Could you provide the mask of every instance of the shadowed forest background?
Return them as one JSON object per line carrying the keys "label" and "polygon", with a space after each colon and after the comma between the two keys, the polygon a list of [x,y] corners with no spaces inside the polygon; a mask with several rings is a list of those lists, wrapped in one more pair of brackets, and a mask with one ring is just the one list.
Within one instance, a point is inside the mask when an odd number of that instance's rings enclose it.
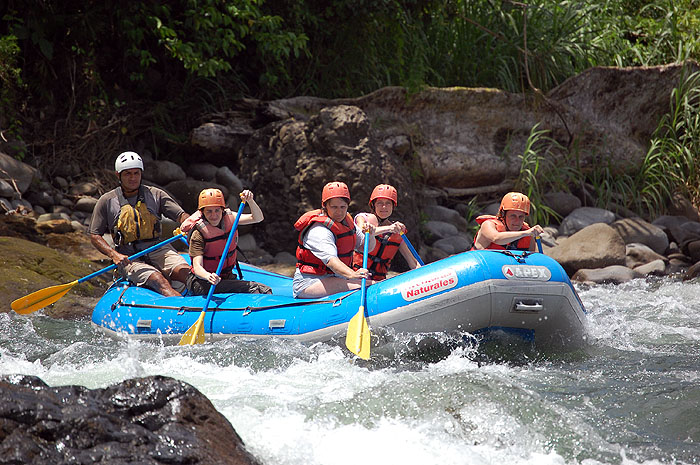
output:
{"label": "shadowed forest background", "polygon": [[542,94],[591,66],[646,66],[700,59],[700,8],[698,0],[628,0],[503,2],[483,0],[338,0],[327,2],[300,0],[195,0],[110,2],[90,1],[10,0],[1,5],[0,48],[0,150],[48,171],[66,161],[79,159],[84,166],[103,167],[119,149],[146,141],[155,158],[177,161],[190,129],[207,116],[228,110],[232,101],[246,97],[269,99],[306,95],[331,98],[360,96],[386,86],[402,86],[413,92],[427,86],[490,87],[515,92]]}

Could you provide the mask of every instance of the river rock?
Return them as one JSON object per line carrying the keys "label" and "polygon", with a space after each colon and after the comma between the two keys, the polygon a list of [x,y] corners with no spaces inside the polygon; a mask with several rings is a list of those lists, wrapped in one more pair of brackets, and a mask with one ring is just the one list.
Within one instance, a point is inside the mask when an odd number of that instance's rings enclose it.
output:
{"label": "river rock", "polygon": [[602,284],[606,283],[619,284],[644,276],[644,275],[624,266],[618,265],[612,265],[598,269],[580,269],[572,276],[572,280],[589,283]]}
{"label": "river rock", "polygon": [[32,181],[37,175],[37,169],[4,153],[0,152],[0,179],[3,180],[13,187],[13,191],[18,190],[20,194],[24,194],[30,186]]}
{"label": "river rock", "polygon": [[11,198],[16,197],[17,193],[14,187],[8,182],[2,179],[0,179],[0,197],[5,198]]}
{"label": "river rock", "polygon": [[659,227],[649,223],[638,217],[636,218],[625,218],[614,222],[610,225],[618,232],[626,244],[635,243],[641,243],[648,246],[657,253],[663,254],[669,246],[669,239],[665,232]]}
{"label": "river rock", "polygon": [[[188,178],[183,180],[175,181],[170,183],[165,186],[165,190],[169,192],[178,202],[187,213],[193,213],[197,210],[199,193],[206,188],[217,188],[221,190],[225,198],[230,194],[225,186],[210,182],[199,181]],[[231,206],[234,208],[237,206]]]}
{"label": "river rock", "polygon": [[214,182],[216,174],[219,168],[211,163],[190,163],[187,168],[187,174],[192,178],[196,180],[210,182]]}
{"label": "river rock", "polygon": [[564,218],[559,227],[559,235],[569,236],[586,227],[596,223],[600,223],[611,224],[615,219],[615,214],[609,210],[593,207],[580,207],[571,212],[568,216]]}
{"label": "river rock", "polygon": [[250,180],[256,200],[265,213],[265,219],[256,230],[256,237],[264,237],[266,248],[273,252],[295,250],[298,234],[291,225],[306,211],[321,207],[321,192],[324,185],[333,180],[345,182],[349,188],[351,196],[350,212],[366,211],[370,194],[375,185],[389,181],[398,191],[398,204],[393,218],[405,224],[410,231],[417,230],[420,211],[414,192],[415,187],[408,167],[397,155],[382,148],[366,114],[358,107],[336,104],[302,116],[271,123],[254,132],[249,141],[241,151],[238,165],[241,178]]}
{"label": "river rock", "polygon": [[459,231],[466,232],[468,228],[468,224],[465,218],[456,210],[442,206],[436,205],[423,207],[423,211],[431,220],[440,221],[451,223],[456,226]]}
{"label": "river rock", "polygon": [[457,228],[454,224],[443,221],[436,221],[432,220],[424,223],[422,226],[423,231],[425,232],[424,236],[427,244],[432,245],[435,241],[453,236],[457,236],[459,232]]}
{"label": "river rock", "polygon": [[657,253],[645,244],[637,243],[631,243],[626,245],[626,254],[625,265],[630,268],[634,269],[640,266],[657,260],[661,260],[667,263],[668,258]]}
{"label": "river rock", "polygon": [[547,254],[559,262],[569,275],[573,275],[578,269],[596,269],[616,265],[625,265],[626,253],[625,243],[617,232],[610,225],[603,223],[596,223],[586,227],[569,237],[558,240],[559,245],[547,250]]}
{"label": "river rock", "polygon": [[439,248],[449,255],[460,253],[469,250],[472,244],[472,237],[464,233],[459,233],[461,234],[451,236],[437,240],[431,245],[435,248]]}
{"label": "river rock", "polygon": [[227,166],[222,166],[217,169],[215,176],[215,181],[219,184],[226,186],[229,191],[232,195],[239,195],[243,191],[244,187],[242,182],[239,177],[234,174]]}
{"label": "river rock", "polygon": [[98,192],[98,188],[94,182],[81,182],[75,184],[70,188],[68,193],[75,196],[80,195],[84,195],[89,196],[94,195]]}
{"label": "river rock", "polygon": [[101,463],[182,464],[195,463],[203,465],[212,464],[251,465],[260,463],[246,450],[242,441],[227,419],[214,408],[210,401],[191,385],[171,378],[160,376],[132,379],[103,389],[89,389],[82,386],[68,386],[50,387],[37,377],[21,375],[3,375],[0,379],[0,416],[4,432],[0,449],[0,455],[5,463],[29,464],[34,463]]}
{"label": "river rock", "polygon": [[543,196],[544,203],[554,211],[558,215],[562,218],[564,218],[581,206],[581,200],[576,196],[567,192],[548,192]]}
{"label": "river rock", "polygon": [[165,160],[156,160],[154,161],[148,161],[144,162],[144,178],[154,182],[158,185],[163,186],[175,181],[185,180],[187,176],[183,168],[173,162]]}
{"label": "river rock", "polygon": [[74,208],[79,212],[83,212],[92,213],[97,203],[98,198],[87,196],[81,196],[76,200]]}
{"label": "river rock", "polygon": [[636,267],[635,266],[634,271],[642,275],[651,275],[662,276],[666,274],[666,260],[658,259]]}

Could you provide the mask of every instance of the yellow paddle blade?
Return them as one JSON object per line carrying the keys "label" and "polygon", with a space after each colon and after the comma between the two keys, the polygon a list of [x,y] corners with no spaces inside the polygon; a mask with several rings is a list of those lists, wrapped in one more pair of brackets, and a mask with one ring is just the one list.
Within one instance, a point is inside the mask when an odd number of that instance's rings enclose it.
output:
{"label": "yellow paddle blade", "polygon": [[178,344],[179,345],[187,345],[200,344],[205,342],[205,334],[203,324],[205,314],[204,310],[200,315],[196,322],[190,327],[182,337]]}
{"label": "yellow paddle blade", "polygon": [[364,360],[368,360],[370,357],[370,333],[364,313],[364,307],[360,307],[358,313],[350,320],[346,337],[346,347],[353,353]]}
{"label": "yellow paddle blade", "polygon": [[37,291],[16,300],[11,303],[12,310],[19,314],[28,314],[45,307],[57,301],[73,287],[78,284],[78,280],[65,284],[53,286]]}

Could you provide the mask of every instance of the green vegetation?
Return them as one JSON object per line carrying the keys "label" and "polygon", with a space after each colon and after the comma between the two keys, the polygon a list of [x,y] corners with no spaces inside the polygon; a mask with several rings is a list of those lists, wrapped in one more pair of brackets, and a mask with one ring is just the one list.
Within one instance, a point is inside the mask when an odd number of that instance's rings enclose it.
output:
{"label": "green vegetation", "polygon": [[548,224],[552,218],[557,219],[557,215],[542,203],[543,194],[549,191],[588,191],[601,208],[623,207],[638,212],[649,220],[665,213],[675,194],[683,194],[696,205],[700,204],[700,94],[700,72],[683,74],[677,88],[672,92],[669,112],[661,120],[656,130],[647,154],[637,173],[633,175],[617,173],[612,169],[610,160],[603,160],[599,163],[584,169],[578,162],[578,152],[576,147],[568,151],[548,135],[547,131],[533,127],[522,155],[520,172],[514,188],[529,196],[533,205],[531,216],[533,223]]}
{"label": "green vegetation", "polygon": [[[93,154],[96,167],[115,145],[140,138],[152,141],[153,148],[171,156],[201,113],[226,110],[233,99],[247,96],[265,99],[305,95],[333,98],[360,96],[384,86],[404,86],[412,92],[427,86],[494,87],[514,92],[545,92],[572,76],[592,66],[631,66],[664,64],[700,58],[700,6],[697,0],[538,0],[529,2],[477,0],[334,0],[326,3],[303,0],[194,0],[107,2],[8,0],[0,5],[0,133],[16,141],[26,139],[50,141],[53,162],[70,153]],[[670,193],[680,191],[698,201],[698,173],[693,153],[698,154],[697,80],[687,80],[673,95],[672,110],[655,135],[642,173],[635,177],[619,177],[604,161],[586,172],[578,165],[576,148],[559,148],[536,127],[522,159],[521,185],[535,198],[549,186],[595,192],[598,201],[613,201],[652,213],[661,211]],[[551,166],[544,166],[536,154],[543,150],[557,151]],[[92,127],[109,129],[111,137],[88,129]],[[541,208],[537,218],[547,219],[553,213]]]}

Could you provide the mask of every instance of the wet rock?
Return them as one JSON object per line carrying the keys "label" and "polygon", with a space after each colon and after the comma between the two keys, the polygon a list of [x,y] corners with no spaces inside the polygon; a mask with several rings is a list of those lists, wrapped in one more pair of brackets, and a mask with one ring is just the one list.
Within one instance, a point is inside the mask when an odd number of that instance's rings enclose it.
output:
{"label": "wet rock", "polygon": [[615,219],[615,214],[608,210],[592,207],[581,207],[576,209],[565,218],[564,218],[559,227],[559,234],[562,235],[569,236],[586,227],[596,223],[600,223],[611,224]]}
{"label": "wet rock", "polygon": [[580,269],[572,276],[572,280],[589,283],[602,284],[606,283],[619,284],[644,276],[644,275],[624,266],[617,265],[610,266],[598,269]]}
{"label": "wet rock", "polygon": [[158,185],[164,186],[172,182],[186,179],[187,176],[183,168],[177,164],[166,160],[160,160],[156,161],[148,161],[144,163],[144,177]]}
{"label": "wet rock", "polygon": [[31,166],[16,159],[4,153],[0,152],[0,178],[11,186],[13,191],[18,191],[19,193],[24,194],[30,186],[32,181],[37,175],[37,170]]}
{"label": "wet rock", "polygon": [[636,267],[635,266],[634,271],[642,275],[651,275],[662,276],[666,274],[666,260],[658,259]]}
{"label": "wet rock", "polygon": [[443,221],[431,221],[426,222],[422,227],[425,233],[427,244],[432,245],[435,241],[453,236],[457,236],[459,232],[456,226],[450,223]]}
{"label": "wet rock", "polygon": [[558,238],[559,245],[547,250],[547,254],[559,262],[569,275],[573,275],[578,269],[597,269],[609,266],[625,264],[626,250],[625,243],[617,232],[610,225],[603,223],[595,223],[564,239]]}
{"label": "wet rock", "polygon": [[614,222],[610,225],[618,232],[626,244],[635,243],[640,243],[646,245],[659,254],[663,254],[669,246],[669,239],[665,232],[659,227],[649,223],[640,218],[626,218]]}
{"label": "wet rock", "polygon": [[442,206],[436,205],[432,206],[428,206],[424,207],[423,211],[431,220],[447,222],[456,226],[459,231],[466,232],[468,228],[468,224],[465,218],[456,210]]}
{"label": "wet rock", "polygon": [[545,194],[543,199],[545,204],[549,207],[556,213],[563,218],[567,216],[576,209],[581,207],[581,200],[576,196],[567,192],[550,192]]}
{"label": "wet rock", "polygon": [[80,386],[50,387],[37,377],[20,375],[5,375],[0,378],[0,417],[2,421],[3,440],[0,444],[0,455],[6,463],[76,463],[211,464],[251,465],[260,463],[245,449],[242,441],[226,418],[215,410],[210,401],[191,385],[171,378],[156,376],[126,380],[122,383],[102,389],[90,389]]}
{"label": "wet rock", "polygon": [[625,263],[627,267],[634,269],[640,266],[657,260],[661,260],[667,262],[669,259],[657,253],[647,246],[639,243],[626,244],[626,259]]}

